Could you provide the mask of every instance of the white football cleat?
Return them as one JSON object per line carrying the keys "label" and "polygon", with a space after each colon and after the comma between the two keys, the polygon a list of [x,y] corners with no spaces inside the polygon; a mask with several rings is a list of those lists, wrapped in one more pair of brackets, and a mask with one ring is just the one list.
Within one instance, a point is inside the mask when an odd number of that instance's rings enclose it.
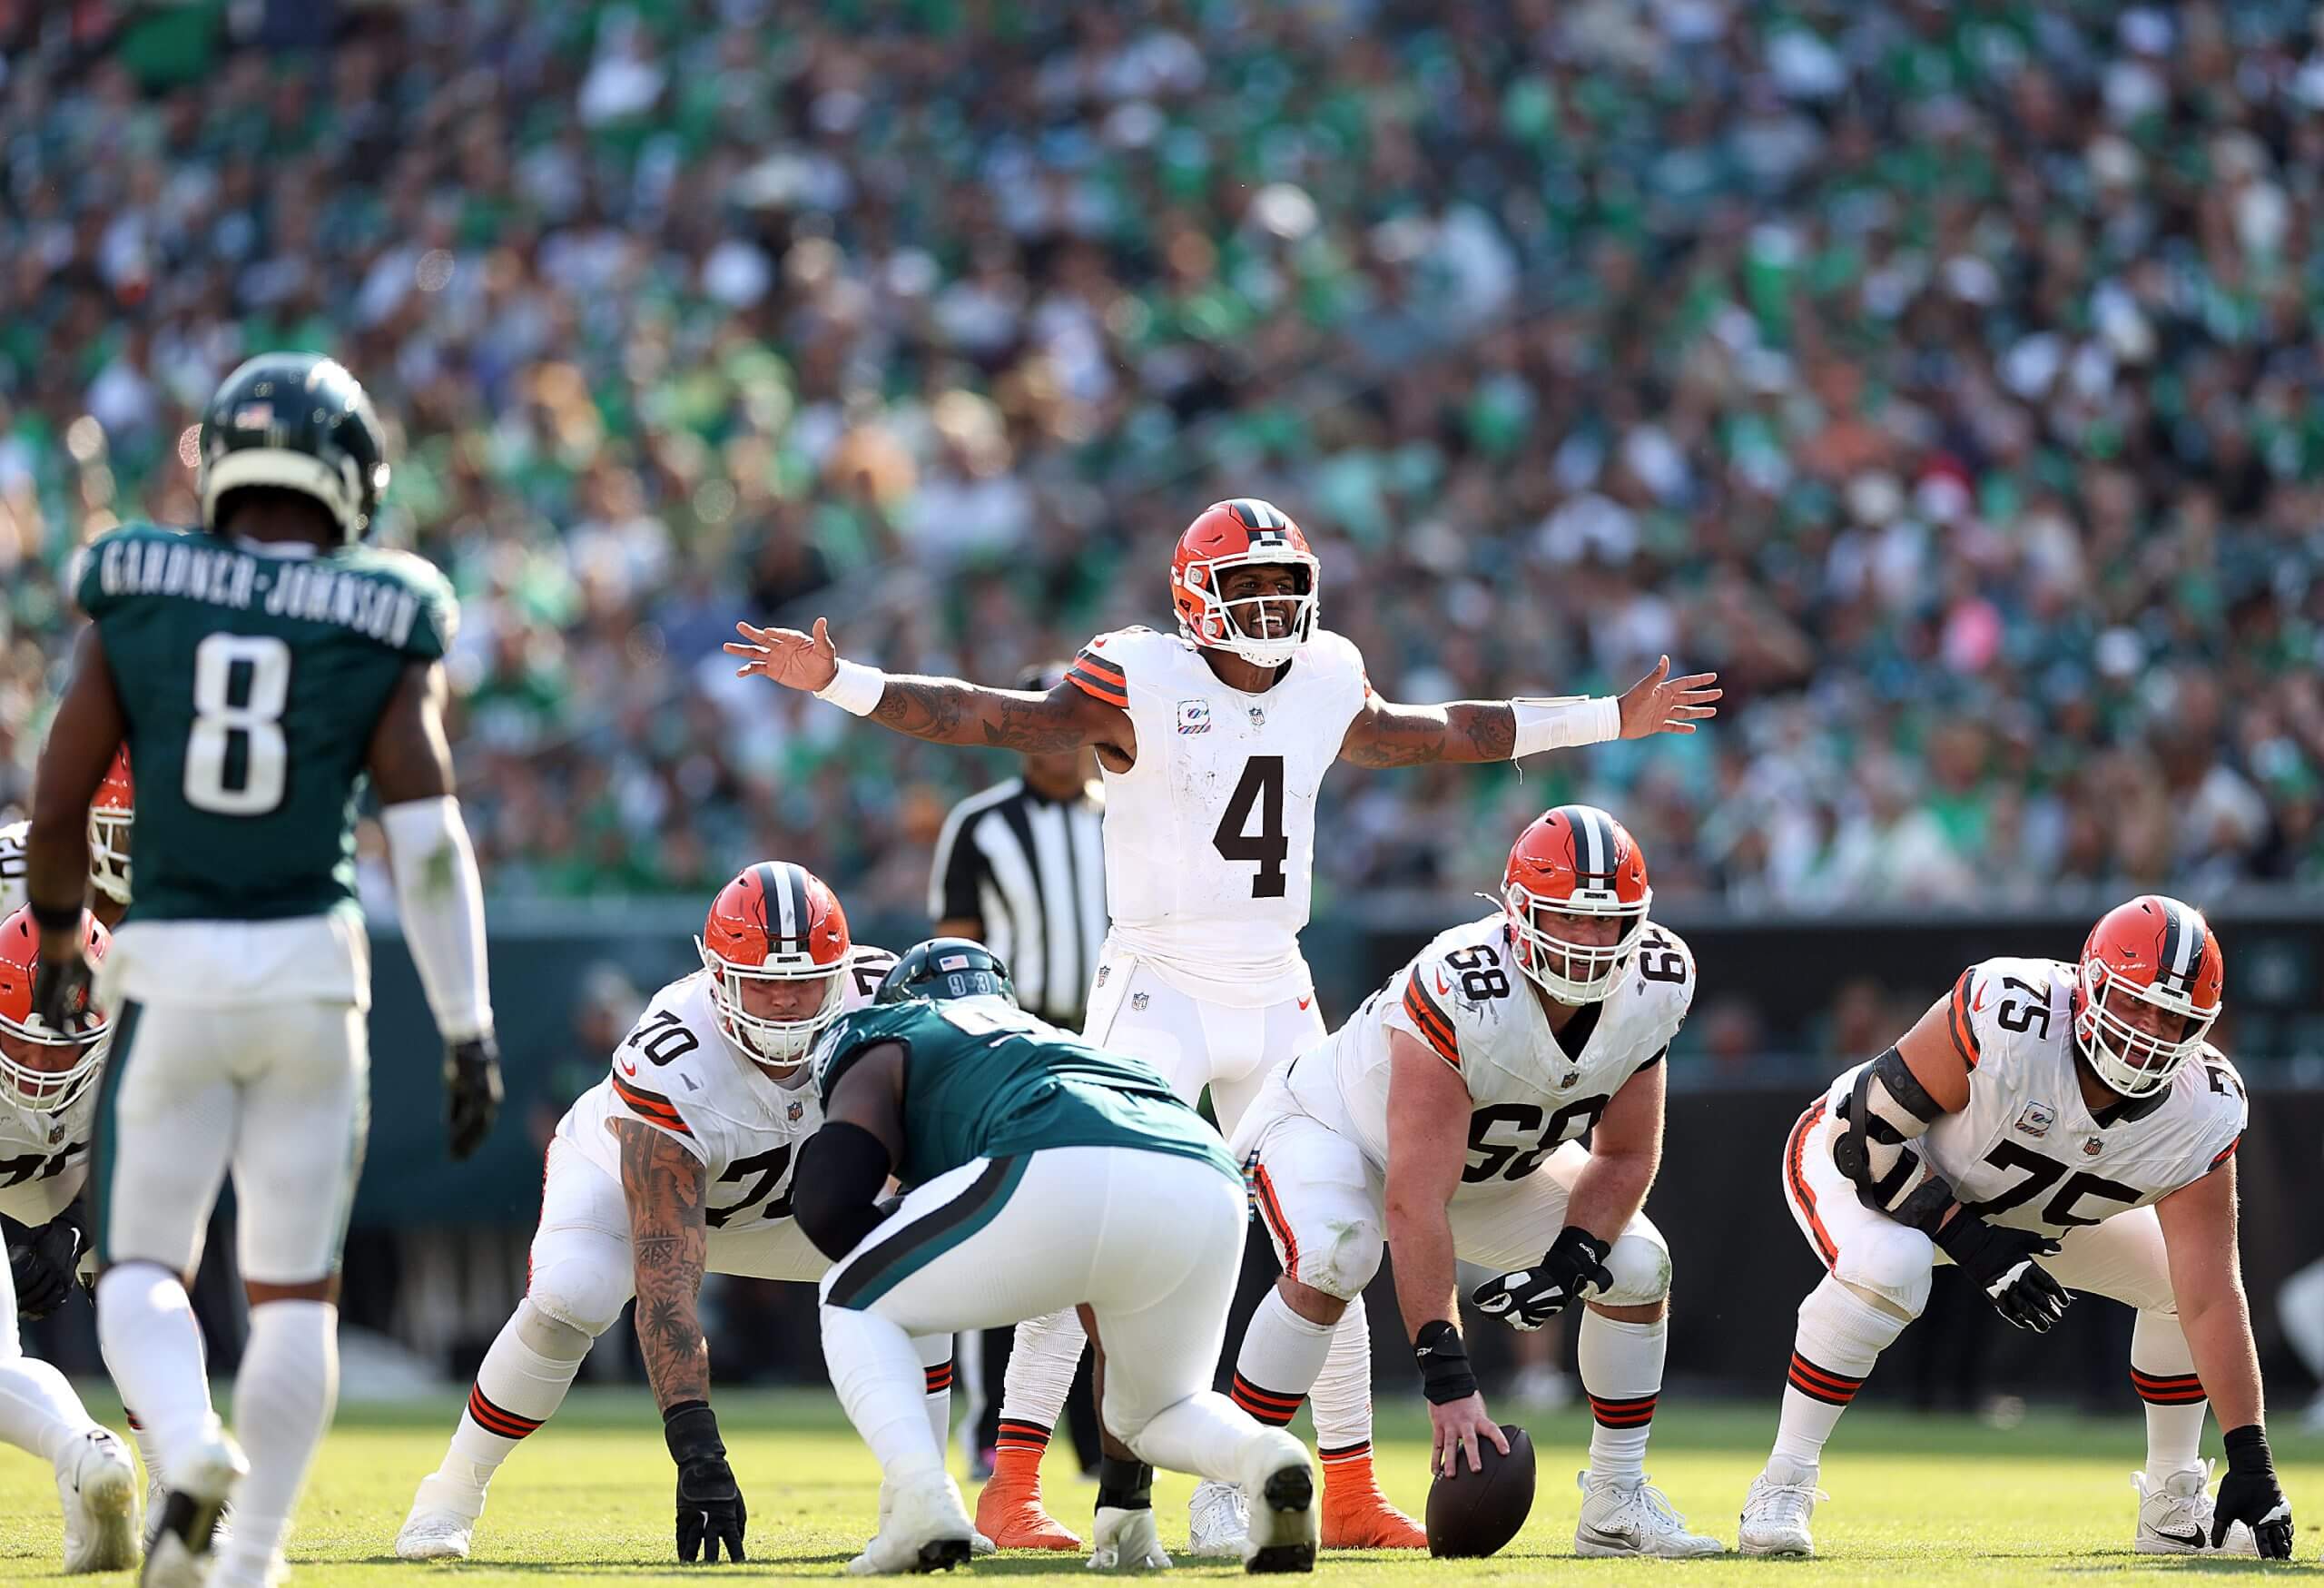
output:
{"label": "white football cleat", "polygon": [[71,1447],[58,1464],[55,1474],[64,1520],[64,1572],[73,1573],[123,1570],[136,1564],[139,1557],[137,1477],[134,1465],[123,1443],[107,1429],[93,1428]]}
{"label": "white football cleat", "polygon": [[[997,1543],[979,1531],[971,1531],[971,1556],[977,1558],[988,1557],[998,1553]],[[892,1504],[891,1487],[883,1475],[879,1498],[879,1528],[885,1530]]]}
{"label": "white football cleat", "polygon": [[1246,1444],[1242,1454],[1244,1483],[1242,1494],[1247,1500],[1243,1555],[1246,1573],[1311,1573],[1319,1545],[1316,1473],[1305,1444],[1279,1429],[1267,1429]]}
{"label": "white football cleat", "polygon": [[975,1532],[956,1484],[941,1469],[895,1484],[881,1525],[862,1553],[849,1562],[847,1572],[852,1575],[890,1574],[949,1570],[966,1562],[971,1554]]}
{"label": "white football cleat", "polygon": [[1715,1537],[1692,1534],[1668,1498],[1641,1476],[1634,1481],[1600,1477],[1585,1471],[1576,1475],[1584,1497],[1575,1534],[1576,1553],[1584,1556],[1638,1556],[1669,1559],[1692,1559],[1724,1553],[1724,1545]]}
{"label": "white football cleat", "polygon": [[211,1569],[218,1520],[249,1466],[244,1455],[213,1415],[198,1448],[170,1486],[162,1504],[160,1524],[153,1530],[140,1578],[142,1588],[202,1588]]}
{"label": "white football cleat", "polygon": [[1767,1468],[1752,1482],[1741,1512],[1738,1551],[1745,1556],[1808,1558],[1815,1553],[1808,1524],[1817,1502],[1829,1497],[1815,1485],[1818,1469],[1771,1457]]}
{"label": "white football cleat", "polygon": [[407,1561],[464,1560],[470,1558],[475,1527],[487,1501],[486,1489],[439,1471],[424,1477],[418,1487],[413,1503],[394,1543],[397,1556]]}
{"label": "white football cleat", "polygon": [[1197,1555],[1219,1555],[1241,1558],[1250,1533],[1250,1516],[1244,1493],[1234,1485],[1207,1479],[1197,1485],[1189,1501],[1189,1553]]}
{"label": "white football cleat", "polygon": [[1101,1506],[1097,1510],[1093,1530],[1093,1549],[1087,1566],[1090,1571],[1130,1573],[1169,1569],[1173,1563],[1161,1545],[1151,1506],[1132,1509]]}
{"label": "white football cleat", "polygon": [[2143,1472],[2132,1474],[2133,1487],[2142,1494],[2133,1553],[2155,1554],[2208,1554],[2257,1556],[2257,1543],[2249,1526],[2240,1521],[2230,1523],[2222,1546],[2215,1551],[2210,1543],[2215,1513],[2214,1503],[2208,1491],[2212,1465],[2208,1461],[2169,1476],[2157,1484]]}

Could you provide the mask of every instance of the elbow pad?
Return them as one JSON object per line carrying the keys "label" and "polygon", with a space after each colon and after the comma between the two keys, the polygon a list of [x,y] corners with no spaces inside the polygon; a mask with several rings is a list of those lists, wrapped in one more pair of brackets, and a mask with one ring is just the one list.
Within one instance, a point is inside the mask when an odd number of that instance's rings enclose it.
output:
{"label": "elbow pad", "polygon": [[818,1250],[835,1262],[853,1249],[887,1215],[877,1204],[890,1172],[890,1154],[875,1136],[855,1124],[842,1122],[824,1124],[801,1151],[794,1173],[792,1198],[793,1217]]}
{"label": "elbow pad", "polygon": [[379,814],[388,843],[402,930],[440,1035],[448,1044],[467,1041],[489,1033],[494,1029],[486,962],[484,919],[478,867],[457,799],[447,795],[386,805]]}
{"label": "elbow pad", "polygon": [[1859,1071],[1853,1090],[1841,1108],[1842,1129],[1832,1139],[1834,1165],[1856,1186],[1860,1199],[1869,1208],[1915,1228],[1932,1228],[1953,1200],[1950,1188],[1927,1169],[1924,1154],[1913,1145],[1943,1113],[1894,1046]]}

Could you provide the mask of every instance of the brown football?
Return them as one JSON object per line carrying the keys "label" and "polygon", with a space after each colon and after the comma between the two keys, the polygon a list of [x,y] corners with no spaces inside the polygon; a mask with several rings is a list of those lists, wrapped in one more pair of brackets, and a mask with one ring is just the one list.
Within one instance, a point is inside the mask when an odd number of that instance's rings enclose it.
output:
{"label": "brown football", "polygon": [[1482,1439],[1479,1441],[1482,1471],[1472,1471],[1462,1455],[1457,1475],[1438,1476],[1432,1485],[1426,1509],[1426,1531],[1432,1554],[1440,1558],[1491,1556],[1514,1538],[1527,1521],[1536,1489],[1535,1453],[1526,1431],[1513,1425],[1501,1425],[1511,1447],[1506,1457]]}

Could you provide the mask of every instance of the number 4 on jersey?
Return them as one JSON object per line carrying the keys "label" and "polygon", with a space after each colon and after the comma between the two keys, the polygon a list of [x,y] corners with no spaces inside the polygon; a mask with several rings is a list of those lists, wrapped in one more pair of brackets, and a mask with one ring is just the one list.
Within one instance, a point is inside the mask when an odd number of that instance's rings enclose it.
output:
{"label": "number 4 on jersey", "polygon": [[[1281,898],[1286,895],[1285,863],[1290,846],[1284,824],[1285,762],[1281,755],[1254,755],[1247,761],[1244,773],[1228,800],[1213,840],[1216,850],[1228,861],[1256,863],[1258,869],[1252,882],[1252,898]],[[1258,831],[1255,833],[1246,832],[1255,806],[1258,809]]]}

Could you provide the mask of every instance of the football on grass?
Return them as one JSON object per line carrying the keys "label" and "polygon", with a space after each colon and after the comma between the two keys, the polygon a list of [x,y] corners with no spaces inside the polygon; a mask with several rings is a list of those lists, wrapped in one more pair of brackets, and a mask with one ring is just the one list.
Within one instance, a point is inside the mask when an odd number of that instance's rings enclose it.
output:
{"label": "football on grass", "polygon": [[1464,1453],[1458,1455],[1458,1474],[1436,1477],[1432,1486],[1426,1509],[1426,1532],[1432,1554],[1439,1558],[1491,1556],[1519,1534],[1529,1516],[1535,1492],[1535,1453],[1525,1430],[1513,1425],[1501,1425],[1511,1449],[1505,1457],[1487,1441],[1478,1441],[1482,1471],[1470,1470]]}

